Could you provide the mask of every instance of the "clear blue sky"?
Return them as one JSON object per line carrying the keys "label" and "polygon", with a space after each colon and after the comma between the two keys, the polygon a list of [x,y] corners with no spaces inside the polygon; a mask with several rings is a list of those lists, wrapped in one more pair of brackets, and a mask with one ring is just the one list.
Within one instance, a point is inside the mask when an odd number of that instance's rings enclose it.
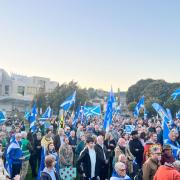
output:
{"label": "clear blue sky", "polygon": [[122,90],[127,90],[127,88],[141,78],[147,78],[164,79],[170,82],[180,82],[180,0],[171,1],[167,0],[153,0],[149,1],[139,0],[66,0],[22,0],[14,1],[0,0],[0,67],[10,72],[15,72],[26,75],[34,75],[48,77],[61,83],[70,81],[71,79],[78,81],[81,87],[89,87],[102,88],[108,90],[112,86],[115,91],[118,87]]}

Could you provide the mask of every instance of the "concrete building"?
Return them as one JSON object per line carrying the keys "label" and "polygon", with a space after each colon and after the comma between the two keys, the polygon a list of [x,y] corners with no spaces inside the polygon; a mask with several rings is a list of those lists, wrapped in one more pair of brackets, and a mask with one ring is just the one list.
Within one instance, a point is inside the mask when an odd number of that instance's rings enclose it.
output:
{"label": "concrete building", "polygon": [[0,70],[0,110],[9,111],[13,111],[11,110],[17,109],[20,111],[25,111],[25,110],[30,108],[31,104],[32,101],[35,95],[41,92],[48,92],[46,93],[53,91],[58,84],[58,82],[52,81],[51,82],[49,78],[39,77],[35,76],[31,77],[20,75],[14,74],[8,75],[8,74],[5,70],[1,69]]}

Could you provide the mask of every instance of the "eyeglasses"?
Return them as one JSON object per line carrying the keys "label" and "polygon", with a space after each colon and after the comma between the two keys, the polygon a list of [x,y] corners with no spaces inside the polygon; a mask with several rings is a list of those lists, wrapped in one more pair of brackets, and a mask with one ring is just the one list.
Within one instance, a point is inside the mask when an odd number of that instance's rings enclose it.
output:
{"label": "eyeglasses", "polygon": [[125,169],[120,169],[119,171],[123,172],[127,170]]}
{"label": "eyeglasses", "polygon": [[156,153],[154,154],[161,155],[161,153],[160,153]]}

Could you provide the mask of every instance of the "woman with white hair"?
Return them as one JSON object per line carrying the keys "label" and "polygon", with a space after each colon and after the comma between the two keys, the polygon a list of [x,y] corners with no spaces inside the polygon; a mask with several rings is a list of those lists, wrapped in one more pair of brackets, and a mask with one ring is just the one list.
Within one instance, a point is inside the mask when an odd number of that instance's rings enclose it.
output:
{"label": "woman with white hair", "polygon": [[110,179],[111,180],[131,180],[131,179],[126,173],[126,168],[125,164],[121,162],[117,162],[115,165],[115,171]]}

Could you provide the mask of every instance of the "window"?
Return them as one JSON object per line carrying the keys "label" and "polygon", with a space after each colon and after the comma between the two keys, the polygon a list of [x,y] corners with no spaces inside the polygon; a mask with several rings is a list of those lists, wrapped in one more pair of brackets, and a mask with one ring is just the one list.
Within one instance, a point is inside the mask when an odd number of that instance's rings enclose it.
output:
{"label": "window", "polygon": [[2,85],[0,85],[0,97],[2,94]]}
{"label": "window", "polygon": [[5,85],[5,95],[9,95],[9,85]]}
{"label": "window", "polygon": [[23,86],[18,86],[17,89],[17,93],[23,95],[24,96],[25,91],[25,87]]}

